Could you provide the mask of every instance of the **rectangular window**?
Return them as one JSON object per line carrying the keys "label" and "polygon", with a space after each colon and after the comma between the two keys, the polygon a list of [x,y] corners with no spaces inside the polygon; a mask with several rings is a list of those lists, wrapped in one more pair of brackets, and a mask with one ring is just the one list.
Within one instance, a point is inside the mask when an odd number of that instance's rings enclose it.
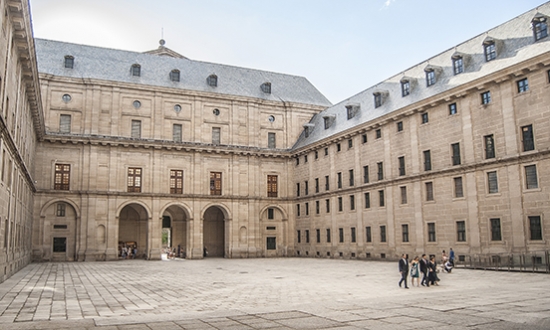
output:
{"label": "rectangular window", "polygon": [[426,201],[432,201],[434,200],[433,187],[433,183],[431,182],[427,182],[425,183],[426,191]]}
{"label": "rectangular window", "polygon": [[352,243],[356,243],[356,229],[355,227],[351,227],[351,241]]}
{"label": "rectangular window", "polygon": [[365,143],[367,143],[367,134],[362,134],[362,141],[363,145]]}
{"label": "rectangular window", "polygon": [[[68,164],[55,164],[55,170],[54,189],[57,190],[70,190],[70,165]],[[7,180],[10,180],[9,176]]]}
{"label": "rectangular window", "polygon": [[320,202],[318,201],[315,202],[316,210],[316,214],[320,214]]}
{"label": "rectangular window", "polygon": [[134,138],[141,138],[141,121],[139,120],[132,120],[131,123],[131,137]]}
{"label": "rectangular window", "polygon": [[455,177],[454,179],[453,177],[454,185],[454,197],[456,198],[460,198],[464,197],[463,192],[463,188],[462,177]]}
{"label": "rectangular window", "polygon": [[318,152],[316,149],[314,152],[314,157],[317,161],[318,157]]}
{"label": "rectangular window", "polygon": [[326,148],[324,148],[324,155],[327,156],[328,156],[328,147]]}
{"label": "rectangular window", "polygon": [[528,91],[529,89],[528,83],[528,79],[526,78],[525,78],[518,81],[517,82],[518,93],[522,93]]}
{"label": "rectangular window", "polygon": [[435,223],[429,223],[427,224],[428,228],[428,241],[431,242],[435,242],[436,240],[436,234],[435,227]]}
{"label": "rectangular window", "polygon": [[325,190],[328,191],[330,187],[329,180],[329,176],[325,176]]}
{"label": "rectangular window", "polygon": [[458,221],[456,222],[457,234],[457,241],[460,242],[465,242],[466,240],[466,230],[465,221]]}
{"label": "rectangular window", "polygon": [[267,196],[270,197],[278,197],[278,176],[276,175],[268,175],[267,178]]}
{"label": "rectangular window", "polygon": [[498,218],[492,218],[490,219],[491,231],[491,240],[494,241],[500,241],[502,240],[501,227],[500,219]]}
{"label": "rectangular window", "polygon": [[429,120],[428,113],[426,112],[424,113],[422,113],[421,116],[421,123],[424,124],[429,122]]}
{"label": "rectangular window", "polygon": [[424,152],[423,150],[424,164],[424,169],[425,171],[429,171],[432,170],[431,157],[431,151],[429,150],[425,150]]}
{"label": "rectangular window", "polygon": [[296,165],[297,167],[300,163],[300,159],[298,156],[296,159]]}
{"label": "rectangular window", "polygon": [[399,132],[403,131],[403,122],[401,121],[399,122],[397,122],[397,132]]}
{"label": "rectangular window", "polygon": [[299,197],[300,195],[300,183],[296,183],[296,196]]}
{"label": "rectangular window", "polygon": [[341,145],[342,144],[338,143],[337,142],[336,147],[337,152],[340,152],[341,150]]}
{"label": "rectangular window", "polygon": [[457,114],[457,107],[456,103],[451,103],[453,104],[449,104],[448,109],[449,107],[449,115],[453,115]]}
{"label": "rectangular window", "polygon": [[367,192],[365,193],[364,194],[365,204],[365,208],[369,208],[371,207],[370,198],[370,194],[371,193]]}
{"label": "rectangular window", "polygon": [[272,208],[268,208],[268,218],[269,220],[273,220],[274,218],[274,209]]}
{"label": "rectangular window", "polygon": [[71,133],[71,115],[69,115],[61,114],[60,117],[59,132],[62,133],[68,134]]}
{"label": "rectangular window", "polygon": [[384,207],[385,205],[384,190],[379,190],[379,205],[380,207]]}
{"label": "rectangular window", "polygon": [[489,194],[496,193],[498,193],[498,183],[497,172],[495,171],[490,171],[492,172],[487,172],[488,188],[488,190]]}
{"label": "rectangular window", "polygon": [[268,148],[273,149],[277,148],[276,147],[276,133],[269,132],[268,135]]}
{"label": "rectangular window", "polygon": [[381,129],[376,129],[375,133],[376,139],[380,139],[381,137]]}
{"label": "rectangular window", "polygon": [[363,166],[363,182],[365,183],[369,183],[369,167],[367,166]]}
{"label": "rectangular window", "polygon": [[533,21],[532,24],[535,40],[536,41],[540,40],[548,36],[548,27],[547,23],[546,18],[543,17]]}
{"label": "rectangular window", "polygon": [[327,117],[322,118],[324,119],[324,128],[325,130],[329,128],[330,126],[330,119],[331,118]]}
{"label": "rectangular window", "polygon": [[521,127],[522,135],[523,151],[530,151],[535,149],[534,144],[534,137],[532,125],[529,125]]}
{"label": "rectangular window", "polygon": [[348,139],[348,149],[351,149],[353,146],[353,140],[352,139]]}
{"label": "rectangular window", "polygon": [[349,186],[354,186],[354,170],[352,169],[350,170],[349,171]]}
{"label": "rectangular window", "polygon": [[355,210],[355,196],[353,195],[348,196],[350,197],[350,210]]}
{"label": "rectangular window", "polygon": [[402,224],[402,242],[406,243],[409,242],[409,228],[408,224]]}
{"label": "rectangular window", "polygon": [[374,105],[376,109],[382,105],[382,93],[373,93],[374,99]]}
{"label": "rectangular window", "polygon": [[301,243],[301,231],[299,230],[297,230],[297,243]]}
{"label": "rectangular window", "polygon": [[464,72],[464,62],[462,57],[460,57],[456,56],[458,57],[453,57],[453,70],[455,75],[459,74]]}
{"label": "rectangular window", "polygon": [[343,173],[339,172],[337,174],[337,186],[338,188],[342,188],[342,174]]}
{"label": "rectangular window", "polygon": [[222,173],[220,172],[210,172],[210,195],[222,195]]}
{"label": "rectangular window", "polygon": [[130,192],[141,192],[141,188],[142,170],[141,168],[128,168],[127,185],[127,191]]}
{"label": "rectangular window", "polygon": [[481,102],[483,105],[487,105],[487,104],[491,103],[491,96],[490,91],[486,91],[486,92],[481,93]]}
{"label": "rectangular window", "polygon": [[529,166],[525,166],[526,187],[526,189],[534,189],[538,188],[538,179],[537,174],[536,165],[527,165]]}
{"label": "rectangular window", "polygon": [[407,204],[407,190],[405,186],[401,187],[400,186],[401,198],[401,204]]}
{"label": "rectangular window", "polygon": [[399,168],[399,176],[404,176],[406,174],[405,165],[405,158],[406,157],[402,156],[398,158]]}
{"label": "rectangular window", "polygon": [[60,217],[64,217],[66,214],[66,204],[64,203],[57,203],[56,206],[56,216]]}
{"label": "rectangular window", "polygon": [[411,86],[410,81],[404,80],[402,81],[401,82],[402,96],[404,97],[409,95],[411,91]]}
{"label": "rectangular window", "polygon": [[308,156],[306,155],[304,155],[304,163],[307,163],[308,161]]}
{"label": "rectangular window", "polygon": [[366,242],[368,243],[372,242],[372,233],[371,228],[372,227],[368,226],[366,228]]}
{"label": "rectangular window", "polygon": [[305,215],[308,216],[309,214],[309,204],[307,201],[305,204]]}
{"label": "rectangular window", "polygon": [[320,189],[319,184],[319,178],[315,178],[315,193],[319,193]]}
{"label": "rectangular window", "polygon": [[427,71],[426,72],[426,81],[427,87],[434,85],[436,81],[436,77],[435,72],[434,70],[429,70]]}
{"label": "rectangular window", "polygon": [[217,145],[219,145],[221,142],[221,128],[217,127],[213,127],[212,130],[212,144]]}
{"label": "rectangular window", "polygon": [[494,138],[492,134],[490,135],[484,136],[485,148],[485,158],[488,159],[495,158],[495,155]]}
{"label": "rectangular window", "polygon": [[346,106],[347,116],[347,118],[348,120],[354,117],[355,113],[354,111],[354,107],[352,106]]}
{"label": "rectangular window", "polygon": [[182,125],[180,124],[173,124],[173,141],[176,142],[181,142],[182,140]]}
{"label": "rectangular window", "polygon": [[377,170],[378,170],[377,172],[378,180],[383,180],[384,177],[383,172],[383,162],[378,162],[377,165]]}
{"label": "rectangular window", "polygon": [[380,226],[380,241],[382,242],[386,242],[386,226],[382,225],[384,226]]}
{"label": "rectangular window", "polygon": [[459,143],[455,143],[451,145],[452,151],[452,165],[460,165],[461,163],[460,149],[460,145]]}
{"label": "rectangular window", "polygon": [[320,229],[316,229],[316,242],[319,243],[320,243],[321,239]]}
{"label": "rectangular window", "polygon": [[487,62],[491,61],[495,59],[496,59],[496,46],[494,42],[492,42],[484,44],[484,48],[485,58]]}
{"label": "rectangular window", "polygon": [[266,249],[269,250],[276,250],[276,237],[267,237],[266,240]]}
{"label": "rectangular window", "polygon": [[330,213],[330,199],[326,199],[325,202],[326,209],[326,213]]}
{"label": "rectangular window", "polygon": [[343,211],[343,201],[342,197],[338,197],[338,211],[341,212]]}
{"label": "rectangular window", "polygon": [[344,243],[344,233],[343,228],[339,228],[339,241],[340,243]]}
{"label": "rectangular window", "polygon": [[329,243],[331,242],[331,231],[328,227],[326,230],[326,242]]}
{"label": "rectangular window", "polygon": [[309,195],[309,182],[307,181],[304,182],[305,194],[306,196]]}
{"label": "rectangular window", "polygon": [[182,194],[183,192],[183,170],[170,170],[170,194]]}
{"label": "rectangular window", "polygon": [[530,239],[531,240],[542,240],[542,234],[541,217],[539,216],[530,216],[528,217],[529,221]]}
{"label": "rectangular window", "polygon": [[301,216],[301,211],[300,204],[296,204],[297,214],[298,217]]}

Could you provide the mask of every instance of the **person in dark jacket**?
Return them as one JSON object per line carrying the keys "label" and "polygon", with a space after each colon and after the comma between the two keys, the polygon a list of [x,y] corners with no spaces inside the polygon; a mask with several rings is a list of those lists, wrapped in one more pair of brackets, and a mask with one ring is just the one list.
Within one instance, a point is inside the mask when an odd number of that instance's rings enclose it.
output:
{"label": "person in dark jacket", "polygon": [[399,271],[401,275],[401,279],[398,284],[400,288],[403,282],[405,283],[404,288],[408,290],[407,279],[407,278],[409,270],[409,266],[408,259],[407,261],[408,256],[407,254],[403,254],[401,259],[399,261]]}
{"label": "person in dark jacket", "polygon": [[422,257],[420,261],[420,270],[423,276],[421,281],[421,285],[423,286],[427,286],[429,287],[428,273],[429,271],[429,262],[427,259],[426,254],[422,254]]}

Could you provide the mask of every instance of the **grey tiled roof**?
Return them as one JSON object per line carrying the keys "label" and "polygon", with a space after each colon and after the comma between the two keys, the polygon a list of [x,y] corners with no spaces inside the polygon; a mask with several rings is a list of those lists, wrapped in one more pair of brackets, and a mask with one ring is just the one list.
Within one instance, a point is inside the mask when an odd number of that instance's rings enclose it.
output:
{"label": "grey tiled roof", "polygon": [[[78,78],[88,78],[175,88],[196,91],[212,92],[229,95],[242,96],[275,101],[283,101],[324,106],[332,105],[306,78],[302,77],[251,69],[191,60],[186,58],[179,58],[75,44],[71,43],[40,39],[35,39],[38,67],[39,72],[58,76]],[[74,69],[64,68],[64,59],[66,55],[74,56]],[[218,87],[212,87],[207,84],[207,77],[212,74],[218,75]],[[141,68],[141,77],[132,77],[130,69],[133,64],[139,64]],[[169,73],[175,69],[180,70],[180,82],[172,82],[169,77]],[[262,92],[260,86],[265,82],[271,82],[271,94]]]}
{"label": "grey tiled roof", "polygon": [[[530,23],[537,13],[550,17],[550,1],[503,24],[439,54],[351,97],[325,110],[313,117],[309,124],[310,135],[306,138],[304,131],[292,149],[297,149],[347,130],[358,125],[372,121],[389,113],[475,80],[492,73],[501,70],[542,54],[550,52],[550,36],[535,42]],[[498,52],[497,58],[489,62],[485,61],[483,48],[482,44],[486,38],[492,38],[496,41]],[[464,73],[453,75],[452,58],[453,54],[463,54],[465,61],[465,69]],[[430,68],[436,70],[437,82],[432,86],[426,87],[425,69]],[[404,77],[411,80],[412,86],[411,94],[405,97],[401,95],[401,81]],[[359,105],[360,109],[354,117],[347,120],[346,105]],[[383,105],[377,108],[374,107],[374,92],[381,92],[385,95]],[[325,130],[323,117],[336,117],[331,126]]]}

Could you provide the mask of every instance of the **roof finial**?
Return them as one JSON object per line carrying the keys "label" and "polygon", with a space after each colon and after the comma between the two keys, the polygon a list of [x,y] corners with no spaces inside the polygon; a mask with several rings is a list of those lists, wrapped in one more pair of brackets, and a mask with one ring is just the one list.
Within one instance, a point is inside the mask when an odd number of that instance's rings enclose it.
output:
{"label": "roof finial", "polygon": [[159,42],[161,48],[162,47],[166,44],[164,43],[166,43],[163,36],[163,26],[161,29],[161,38]]}

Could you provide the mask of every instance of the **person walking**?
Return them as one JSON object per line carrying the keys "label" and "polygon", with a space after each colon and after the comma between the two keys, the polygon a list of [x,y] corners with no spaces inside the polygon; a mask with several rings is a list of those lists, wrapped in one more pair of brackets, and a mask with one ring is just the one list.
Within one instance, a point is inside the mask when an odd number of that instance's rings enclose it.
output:
{"label": "person walking", "polygon": [[454,266],[455,254],[452,248],[450,248],[449,256],[449,260],[452,266]]}
{"label": "person walking", "polygon": [[409,264],[407,258],[408,258],[407,254],[403,254],[401,259],[399,261],[399,271],[401,275],[401,279],[398,284],[400,288],[402,284],[404,281],[404,288],[408,290],[407,279],[407,278],[409,270]]}
{"label": "person walking", "polygon": [[420,257],[416,256],[415,257],[411,263],[411,268],[410,272],[411,278],[411,285],[414,286],[415,280],[416,278],[416,286],[419,287],[420,285],[420,272],[419,270],[420,266],[419,262],[419,258]]}
{"label": "person walking", "polygon": [[429,262],[426,257],[426,254],[422,254],[422,257],[420,261],[420,270],[423,275],[421,282],[422,287],[423,286],[428,286],[429,288],[429,282],[428,278],[429,270]]}

